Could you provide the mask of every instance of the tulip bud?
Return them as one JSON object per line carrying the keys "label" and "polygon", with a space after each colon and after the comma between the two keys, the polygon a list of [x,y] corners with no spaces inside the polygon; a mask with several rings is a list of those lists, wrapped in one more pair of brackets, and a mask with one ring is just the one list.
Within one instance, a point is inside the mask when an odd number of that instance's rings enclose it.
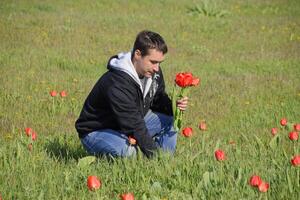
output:
{"label": "tulip bud", "polygon": [[225,156],[225,155],[224,151],[223,151],[219,149],[215,151],[215,157],[218,161],[222,161],[226,159]]}
{"label": "tulip bud", "polygon": [[196,86],[199,85],[200,81],[200,79],[198,78],[193,78],[192,82],[192,86]]}
{"label": "tulip bud", "polygon": [[67,96],[67,92],[63,90],[63,91],[60,92],[60,96],[62,97],[66,97]]}
{"label": "tulip bud", "polygon": [[295,124],[294,127],[295,132],[296,131],[300,131],[300,124]]}
{"label": "tulip bud", "polygon": [[191,137],[193,133],[193,131],[191,127],[187,127],[182,130],[182,134],[186,137]]}
{"label": "tulip bud", "polygon": [[57,92],[54,90],[52,91],[50,91],[51,98],[52,97],[56,97],[57,96]]}
{"label": "tulip bud", "polygon": [[89,176],[87,180],[87,185],[89,190],[93,191],[99,189],[101,185],[101,183],[99,179],[98,180],[97,176]]}
{"label": "tulip bud", "polygon": [[26,129],[25,127],[25,132],[28,137],[30,136],[33,130],[31,129],[33,128],[28,127]]}
{"label": "tulip bud", "polygon": [[206,122],[205,121],[201,121],[199,125],[199,129],[205,131],[207,129]]}
{"label": "tulip bud", "polygon": [[298,140],[298,133],[294,131],[292,132],[290,132],[289,135],[290,140],[294,141],[297,140]]}
{"label": "tulip bud", "polygon": [[121,194],[120,197],[122,200],[134,200],[134,196],[133,193],[124,193],[126,194]]}
{"label": "tulip bud", "polygon": [[274,137],[277,133],[278,129],[276,128],[272,128],[271,131],[271,132]]}
{"label": "tulip bud", "polygon": [[282,126],[286,126],[287,124],[287,119],[286,118],[282,118],[280,121],[280,123]]}
{"label": "tulip bud", "polygon": [[37,135],[35,131],[33,131],[31,137],[31,138],[34,142],[37,138]]}
{"label": "tulip bud", "polygon": [[258,186],[259,191],[262,192],[267,192],[267,191],[269,188],[269,184],[266,182],[262,181]]}
{"label": "tulip bud", "polygon": [[256,186],[260,185],[262,181],[263,180],[259,177],[261,176],[256,175],[253,175],[250,179],[249,183],[250,185],[255,187]]}
{"label": "tulip bud", "polygon": [[33,146],[31,142],[29,145],[28,143],[28,150],[31,151],[32,151]]}
{"label": "tulip bud", "polygon": [[291,161],[291,164],[294,166],[300,166],[300,155],[297,155],[293,157]]}

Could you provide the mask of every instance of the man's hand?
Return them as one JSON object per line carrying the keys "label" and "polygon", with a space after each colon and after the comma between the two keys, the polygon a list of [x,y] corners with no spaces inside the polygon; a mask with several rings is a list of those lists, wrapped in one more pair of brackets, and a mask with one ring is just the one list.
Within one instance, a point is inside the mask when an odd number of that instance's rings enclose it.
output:
{"label": "man's hand", "polygon": [[185,111],[187,109],[188,103],[188,97],[184,97],[181,99],[177,100],[176,104],[178,108],[182,111]]}

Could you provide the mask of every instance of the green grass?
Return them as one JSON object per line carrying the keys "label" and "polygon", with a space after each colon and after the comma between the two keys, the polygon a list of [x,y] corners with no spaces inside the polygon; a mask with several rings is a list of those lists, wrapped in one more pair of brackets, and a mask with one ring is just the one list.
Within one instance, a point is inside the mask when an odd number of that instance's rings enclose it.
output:
{"label": "green grass", "polygon": [[[137,199],[299,199],[300,180],[300,169],[290,166],[290,158],[300,152],[299,142],[289,142],[287,130],[280,129],[278,142],[272,140],[271,127],[279,127],[279,120],[284,116],[291,122],[300,122],[300,3],[296,0],[239,1],[235,0],[224,1],[218,0],[211,4],[212,13],[225,10],[228,14],[218,17],[212,15],[190,14],[188,9],[202,4],[197,0],[135,1],[118,0],[114,1],[49,1],[13,1],[5,0],[0,2],[0,112],[0,195],[5,199],[119,199],[119,193],[133,192]],[[84,100],[98,78],[105,72],[107,59],[118,52],[130,50],[137,33],[145,28],[159,32],[165,39],[170,49],[163,66],[168,92],[171,91],[175,74],[182,71],[190,71],[201,79],[201,85],[190,92],[190,107],[185,115],[185,125],[193,127],[195,133],[190,140],[179,135],[176,154],[172,157],[163,154],[151,160],[140,157],[128,159],[117,159],[112,162],[100,158],[88,167],[81,168],[77,166],[78,160],[87,155],[81,145],[74,127],[74,123],[80,112]],[[260,193],[248,184],[249,177],[255,173],[271,184],[268,193]],[[88,175],[97,175],[102,181],[101,189],[90,193],[86,186],[86,180]],[[34,142],[32,152],[28,151],[27,146],[29,142],[24,132],[24,127],[31,127],[38,132],[38,139]],[[228,159],[224,162],[216,162],[213,151],[218,148],[224,149]],[[66,98],[50,98],[49,90],[65,90],[69,93]],[[208,129],[205,133],[197,129],[198,122],[203,119],[207,121]],[[228,144],[232,140],[236,144]]]}

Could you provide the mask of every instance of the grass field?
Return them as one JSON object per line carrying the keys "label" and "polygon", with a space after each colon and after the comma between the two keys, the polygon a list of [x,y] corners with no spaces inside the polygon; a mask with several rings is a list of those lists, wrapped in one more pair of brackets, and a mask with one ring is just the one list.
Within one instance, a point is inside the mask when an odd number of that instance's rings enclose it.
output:
{"label": "grass field", "polygon": [[[279,125],[280,118],[286,117],[290,123],[300,123],[300,0],[230,0],[226,1],[168,0],[104,0],[100,1],[68,0],[64,1],[12,0],[1,0],[0,6],[0,194],[3,200],[16,199],[119,199],[119,193],[132,192],[137,200],[213,199],[300,199],[300,168],[291,166],[290,159],[295,155],[300,154],[300,141],[291,142],[288,137],[289,131]],[[97,80],[106,70],[107,59],[118,52],[130,50],[137,33],[144,29],[149,29],[160,33],[165,39],[170,50],[162,66],[165,76],[168,93],[172,88],[176,72],[189,71],[201,78],[201,85],[190,92],[190,106],[185,115],[184,126],[191,126],[195,132],[191,138],[186,138],[179,134],[176,153],[173,157],[162,154],[151,160],[140,157],[129,159],[117,159],[112,162],[105,159],[97,159],[95,163],[85,167],[78,167],[78,160],[88,155],[81,146],[74,125],[87,95]],[[271,185],[267,193],[262,193],[248,184],[249,178],[256,173]],[[96,175],[102,180],[102,188],[92,193],[87,189],[86,180],[89,175]],[[24,132],[25,127],[32,127],[38,134],[37,140],[33,142],[33,150],[29,151],[27,145],[31,142]],[[214,156],[214,151],[219,148],[225,151],[228,160],[219,163]],[[66,90],[68,94],[66,98],[49,96],[51,90],[61,91]],[[207,120],[208,131],[201,131],[197,128],[200,120]],[[272,127],[279,127],[279,132],[275,139],[270,132]]]}

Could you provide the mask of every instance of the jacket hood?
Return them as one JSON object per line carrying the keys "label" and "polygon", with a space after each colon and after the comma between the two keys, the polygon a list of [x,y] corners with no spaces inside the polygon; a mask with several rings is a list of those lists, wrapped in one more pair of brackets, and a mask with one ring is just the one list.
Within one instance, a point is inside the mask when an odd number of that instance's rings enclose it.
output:
{"label": "jacket hood", "polygon": [[144,97],[144,99],[146,95],[149,90],[150,87],[152,82],[152,78],[143,77],[145,78],[145,85],[144,89],[141,81],[131,60],[131,58],[132,52],[128,52],[126,53],[122,52],[115,56],[114,56],[109,60],[107,68],[109,69],[113,69],[122,71],[126,73],[133,78],[135,82],[139,85]]}

